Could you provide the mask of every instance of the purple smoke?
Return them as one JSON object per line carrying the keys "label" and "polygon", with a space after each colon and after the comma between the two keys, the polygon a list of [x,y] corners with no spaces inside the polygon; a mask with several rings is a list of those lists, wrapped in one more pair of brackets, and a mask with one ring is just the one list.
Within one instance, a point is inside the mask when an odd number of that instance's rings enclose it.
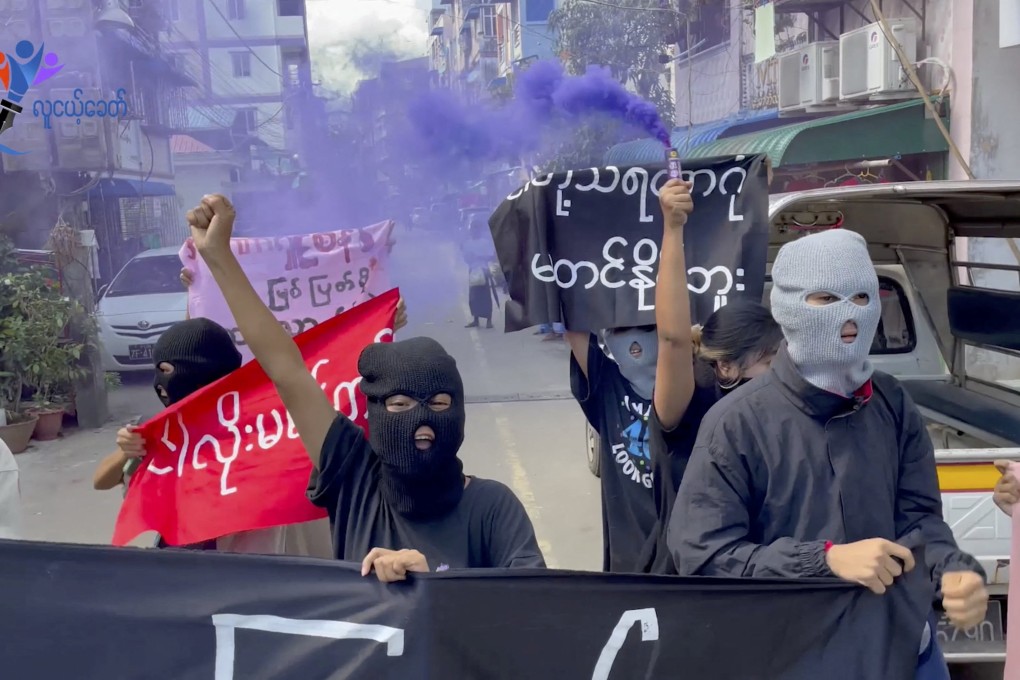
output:
{"label": "purple smoke", "polygon": [[577,118],[596,113],[606,114],[642,130],[669,147],[670,133],[661,120],[655,106],[627,89],[613,77],[610,67],[590,66],[582,76],[568,76],[559,62],[542,61],[523,72],[518,80],[520,102],[531,104],[530,108],[537,113],[561,112],[571,117]]}
{"label": "purple smoke", "polygon": [[504,159],[539,150],[545,136],[565,126],[576,127],[580,119],[601,115],[618,120],[655,138],[668,147],[670,142],[669,131],[662,122],[654,105],[628,90],[614,78],[608,67],[590,66],[582,76],[567,75],[562,65],[555,61],[539,61],[520,73],[516,81],[514,99],[501,105],[467,104],[449,90],[435,89],[415,98],[408,104],[408,113],[416,138],[407,142],[421,153],[439,157],[481,160]]}

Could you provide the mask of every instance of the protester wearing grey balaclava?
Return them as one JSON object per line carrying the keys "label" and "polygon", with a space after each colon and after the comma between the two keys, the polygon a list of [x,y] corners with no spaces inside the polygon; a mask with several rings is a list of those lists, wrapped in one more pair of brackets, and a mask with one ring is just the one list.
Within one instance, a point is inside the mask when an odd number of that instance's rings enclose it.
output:
{"label": "protester wearing grey balaclava", "polygon": [[[834,229],[800,238],[783,246],[779,251],[772,269],[771,307],[774,318],[782,328],[790,357],[804,379],[821,389],[849,397],[871,377],[872,371],[868,356],[881,316],[878,280],[867,249],[866,241],[857,233],[843,229]],[[808,304],[807,297],[815,293],[828,293],[838,298],[834,303],[819,306]],[[857,325],[857,338],[848,344],[841,337],[842,329],[849,320]],[[861,294],[867,295],[867,304],[859,304],[852,299]]]}
{"label": "protester wearing grey balaclava", "polygon": [[[653,392],[658,351],[658,337],[654,327],[631,327],[620,329],[611,329],[603,332],[603,339],[622,375],[641,398],[651,400]],[[630,352],[635,343],[640,350],[636,356]]]}

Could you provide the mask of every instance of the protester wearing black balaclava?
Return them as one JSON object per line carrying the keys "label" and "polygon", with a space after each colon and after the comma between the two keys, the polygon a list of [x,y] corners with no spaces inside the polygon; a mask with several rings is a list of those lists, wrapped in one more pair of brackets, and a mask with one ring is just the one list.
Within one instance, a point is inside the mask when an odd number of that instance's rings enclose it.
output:
{"label": "protester wearing black balaclava", "polygon": [[179,322],[162,334],[152,351],[155,368],[154,387],[161,401],[167,406],[176,403],[196,391],[229,374],[241,366],[242,358],[227,330],[209,319],[197,318]]}
{"label": "protester wearing black balaclava", "polygon": [[[204,318],[195,318],[176,323],[161,335],[153,350],[154,374],[154,388],[160,401],[168,407],[229,374],[241,366],[242,358],[226,329],[212,321]],[[118,450],[102,460],[94,478],[94,486],[97,490],[110,489],[122,483],[126,490],[130,477],[138,468],[145,454],[145,443],[134,426],[127,426],[118,432]],[[217,550],[217,540],[211,540],[198,544],[178,547],[191,549]],[[160,538],[157,546],[170,547]]]}
{"label": "protester wearing black balaclava", "polygon": [[365,349],[359,360],[359,371],[362,376],[361,389],[368,399],[369,442],[381,461],[381,491],[389,507],[407,518],[428,519],[445,515],[460,502],[464,491],[464,478],[458,452],[464,440],[465,412],[463,383],[454,359],[433,338],[419,337],[396,343],[372,345]]}
{"label": "protester wearing black balaclava", "polygon": [[363,561],[363,574],[372,571],[383,581],[401,580],[411,571],[483,567],[541,567],[545,565],[529,518],[518,498],[502,483],[462,474],[458,454],[464,437],[465,405],[462,382],[454,360],[433,340],[423,338],[366,348],[359,363],[363,391],[369,398],[369,437],[345,415],[338,414],[316,379],[312,377],[295,343],[254,291],[229,246],[236,212],[224,196],[207,196],[188,215],[194,243],[220,288],[245,342],[276,388],[315,467],[308,492],[313,503],[327,510],[333,531],[333,550],[338,559]]}

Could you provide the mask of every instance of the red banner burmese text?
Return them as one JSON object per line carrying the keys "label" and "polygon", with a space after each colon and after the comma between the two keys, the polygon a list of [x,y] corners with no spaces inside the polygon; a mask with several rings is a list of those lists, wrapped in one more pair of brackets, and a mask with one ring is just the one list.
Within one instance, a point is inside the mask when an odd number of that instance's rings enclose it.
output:
{"label": "red banner burmese text", "polygon": [[[115,527],[113,545],[124,545],[146,531],[156,531],[171,545],[191,544],[239,532],[320,519],[326,514],[307,500],[306,491],[312,466],[291,420],[270,380],[257,362],[252,360],[230,375],[179,402],[140,427],[149,454],[133,476]],[[399,293],[396,288],[308,330],[294,338],[307,365],[337,409],[367,431],[364,397],[357,388],[360,381],[356,363],[363,348],[374,342],[390,342]]]}

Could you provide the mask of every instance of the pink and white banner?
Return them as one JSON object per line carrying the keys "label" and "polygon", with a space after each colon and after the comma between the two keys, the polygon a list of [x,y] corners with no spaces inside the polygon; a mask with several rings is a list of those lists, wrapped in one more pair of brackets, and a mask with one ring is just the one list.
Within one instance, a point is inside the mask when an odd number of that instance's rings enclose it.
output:
{"label": "pink and white banner", "polygon": [[[387,270],[388,256],[394,244],[392,240],[393,221],[387,221],[360,229],[342,230],[295,236],[231,239],[231,248],[259,296],[291,335],[295,335],[376,296],[392,288]],[[233,317],[210,272],[189,237],[179,254],[184,267],[192,271],[193,281],[189,289],[188,309],[191,318],[205,317],[217,322],[230,331],[246,362],[253,358],[238,330]]]}

